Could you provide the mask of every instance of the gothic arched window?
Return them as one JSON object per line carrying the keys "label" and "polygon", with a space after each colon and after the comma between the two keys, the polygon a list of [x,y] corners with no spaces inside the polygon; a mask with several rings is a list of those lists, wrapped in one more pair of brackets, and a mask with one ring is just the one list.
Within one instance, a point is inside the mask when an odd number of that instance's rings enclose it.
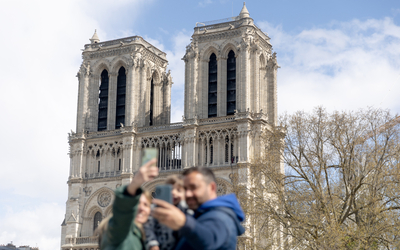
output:
{"label": "gothic arched window", "polygon": [[216,54],[212,53],[209,60],[209,64],[208,83],[208,117],[216,117],[217,115],[217,65]]}
{"label": "gothic arched window", "polygon": [[229,162],[229,139],[227,135],[225,138],[225,162]]}
{"label": "gothic arched window", "polygon": [[115,128],[117,129],[121,127],[121,123],[124,124],[125,122],[125,107],[126,87],[126,71],[124,67],[121,67],[118,72],[117,83],[117,90],[116,109],[116,113]]}
{"label": "gothic arched window", "polygon": [[209,142],[210,152],[210,164],[214,163],[213,162],[213,140],[211,137]]}
{"label": "gothic arched window", "polygon": [[100,212],[96,212],[96,214],[94,215],[94,219],[93,222],[94,220],[93,229],[94,232],[102,220],[102,214]]}
{"label": "gothic arched window", "polygon": [[150,117],[149,126],[152,126],[153,124],[153,112],[154,114],[153,110],[154,106],[153,107],[154,97],[154,86],[153,77],[151,80],[150,98],[150,110],[149,115]]}
{"label": "gothic arched window", "polygon": [[233,115],[236,108],[236,60],[235,53],[231,50],[228,55],[227,64],[227,115]]}
{"label": "gothic arched window", "polygon": [[99,88],[98,112],[98,131],[106,130],[107,128],[107,122],[108,102],[108,92],[109,78],[107,70],[103,70],[101,74],[101,80]]}

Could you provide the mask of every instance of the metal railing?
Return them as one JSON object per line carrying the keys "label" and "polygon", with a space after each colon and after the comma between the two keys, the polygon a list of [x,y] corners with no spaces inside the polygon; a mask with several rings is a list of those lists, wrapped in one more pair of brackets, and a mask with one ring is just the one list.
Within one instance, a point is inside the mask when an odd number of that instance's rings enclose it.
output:
{"label": "metal railing", "polygon": [[232,17],[221,19],[210,21],[202,22],[198,22],[196,23],[196,27],[199,27],[198,24],[203,24],[203,26],[206,26],[220,23],[224,23],[234,21],[236,21],[240,19],[240,16],[235,16],[233,17]]}

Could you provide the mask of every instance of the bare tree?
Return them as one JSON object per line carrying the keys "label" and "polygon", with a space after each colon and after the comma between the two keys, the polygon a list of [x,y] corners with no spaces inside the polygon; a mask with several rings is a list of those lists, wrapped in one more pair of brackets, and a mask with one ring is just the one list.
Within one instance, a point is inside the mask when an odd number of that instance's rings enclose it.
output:
{"label": "bare tree", "polygon": [[393,116],[386,110],[369,109],[356,112],[337,112],[329,113],[322,108],[316,108],[312,114],[301,112],[291,115],[285,115],[280,118],[281,126],[264,133],[265,153],[251,165],[251,185],[245,200],[242,204],[253,226],[254,249],[400,249],[400,119]]}

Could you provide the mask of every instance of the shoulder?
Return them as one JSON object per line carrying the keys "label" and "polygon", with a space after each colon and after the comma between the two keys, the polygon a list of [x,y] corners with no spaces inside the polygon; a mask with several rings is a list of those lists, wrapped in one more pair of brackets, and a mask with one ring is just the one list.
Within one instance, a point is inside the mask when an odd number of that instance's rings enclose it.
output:
{"label": "shoulder", "polygon": [[232,209],[225,207],[215,207],[207,211],[198,218],[198,221],[207,220],[211,218],[216,220],[219,221],[230,222],[234,223],[235,214],[234,213],[232,210]]}

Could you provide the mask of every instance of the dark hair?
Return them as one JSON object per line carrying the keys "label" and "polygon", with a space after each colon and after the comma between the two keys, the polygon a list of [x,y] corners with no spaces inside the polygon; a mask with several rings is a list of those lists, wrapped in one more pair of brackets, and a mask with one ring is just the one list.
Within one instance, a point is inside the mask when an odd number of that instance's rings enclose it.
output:
{"label": "dark hair", "polygon": [[186,176],[194,172],[198,172],[199,173],[203,176],[205,181],[209,184],[209,183],[214,182],[216,183],[216,179],[214,174],[212,170],[210,168],[204,167],[192,167],[187,169],[181,174],[184,176]]}
{"label": "dark hair", "polygon": [[175,175],[171,175],[165,180],[165,184],[168,184],[173,185],[177,184],[182,187],[184,186],[183,183],[183,176],[181,175],[177,175],[173,174]]}

